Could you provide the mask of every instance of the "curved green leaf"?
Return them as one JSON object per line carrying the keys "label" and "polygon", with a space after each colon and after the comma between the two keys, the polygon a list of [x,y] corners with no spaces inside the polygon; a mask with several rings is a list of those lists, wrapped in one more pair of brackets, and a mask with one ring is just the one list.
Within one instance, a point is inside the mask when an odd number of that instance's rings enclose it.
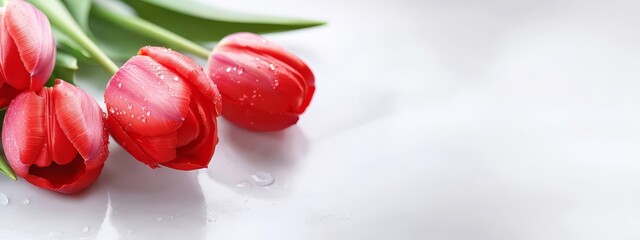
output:
{"label": "curved green leaf", "polygon": [[64,4],[70,13],[84,31],[89,33],[88,28],[88,19],[89,13],[91,6],[91,0],[62,0]]}
{"label": "curved green leaf", "polygon": [[[97,45],[111,58],[115,60],[125,60],[135,55],[141,47],[151,45],[161,46],[162,44],[137,32],[127,30],[111,22],[99,17],[92,13],[90,16],[89,21],[90,28],[96,40]],[[99,6],[98,5],[94,5],[93,9]],[[100,7],[108,7],[106,6],[100,5]]]}
{"label": "curved green leaf", "polygon": [[55,83],[55,79],[59,78],[74,85],[75,74],[78,69],[78,63],[77,59],[73,56],[59,50],[56,55],[56,60],[54,69],[52,74],[47,83],[47,86],[53,86]]}
{"label": "curved green leaf", "polygon": [[229,34],[243,31],[261,33],[285,31],[323,25],[325,22],[291,18],[279,17],[245,13],[232,11],[219,8],[206,4],[189,0],[183,0],[179,1],[171,0],[121,0],[136,10],[141,17],[191,40],[199,42],[205,42],[216,41]]}

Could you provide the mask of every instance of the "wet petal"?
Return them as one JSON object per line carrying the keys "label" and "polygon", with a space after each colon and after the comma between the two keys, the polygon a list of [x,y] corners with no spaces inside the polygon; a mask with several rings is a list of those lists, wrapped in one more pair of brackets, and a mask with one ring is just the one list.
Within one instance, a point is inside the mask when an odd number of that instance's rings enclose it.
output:
{"label": "wet petal", "polygon": [[201,66],[197,64],[194,60],[184,55],[169,49],[160,47],[143,47],[139,52],[140,55],[145,55],[150,57],[159,63],[171,69],[181,76],[182,80],[186,81],[201,92],[205,96],[209,99],[214,102],[216,113],[215,111],[216,116],[220,114],[221,102],[221,96],[216,87],[206,76]]}
{"label": "wet petal", "polygon": [[[113,116],[109,115],[107,119],[109,132],[116,141],[135,158],[140,161],[144,163],[152,168],[157,168],[158,164],[145,153],[138,145],[138,140],[134,141],[134,140],[123,128],[117,120]],[[135,138],[140,140],[140,137]]]}
{"label": "wet petal", "polygon": [[173,79],[176,75],[147,56],[135,56],[130,59],[111,79],[105,91],[105,100],[108,112],[127,128],[127,130],[143,136],[156,136],[163,135],[177,130],[186,117],[191,94],[189,87],[182,81],[174,81]]}
{"label": "wet petal", "polygon": [[108,153],[107,146],[108,144],[103,119],[103,113],[93,98],[77,87],[63,81],[56,80],[56,84],[53,89],[52,96],[53,96],[57,120],[63,132],[78,152],[86,161],[87,169],[92,169],[102,165],[105,160]]}
{"label": "wet petal", "polygon": [[32,92],[27,92],[17,96],[8,107],[5,117],[2,134],[2,144],[8,161],[19,176],[24,176],[27,172],[27,167],[41,154],[41,150],[45,141],[44,116],[44,99]]}
{"label": "wet petal", "polygon": [[223,109],[223,116],[233,123],[243,128],[255,131],[275,131],[284,129],[296,123],[299,118],[298,114],[283,112],[267,112],[257,109],[249,107],[249,108],[238,105],[232,101],[225,101],[224,96],[223,99],[225,106]]}

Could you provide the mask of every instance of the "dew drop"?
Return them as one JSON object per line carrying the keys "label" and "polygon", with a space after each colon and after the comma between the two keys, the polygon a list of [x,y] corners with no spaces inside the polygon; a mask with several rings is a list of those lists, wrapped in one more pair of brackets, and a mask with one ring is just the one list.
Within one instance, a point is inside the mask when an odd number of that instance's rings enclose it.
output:
{"label": "dew drop", "polygon": [[29,205],[30,204],[30,200],[26,198],[24,199],[20,202],[24,205]]}
{"label": "dew drop", "polygon": [[10,202],[9,198],[3,193],[0,193],[0,206],[7,206]]}
{"label": "dew drop", "polygon": [[237,71],[238,76],[239,75],[242,75],[244,71],[245,70],[241,67],[239,67]]}
{"label": "dew drop", "polygon": [[159,77],[161,80],[164,80],[165,76],[161,74]]}
{"label": "dew drop", "polygon": [[240,182],[235,185],[236,188],[243,189],[247,188],[251,186],[251,183],[245,180],[244,180]]}
{"label": "dew drop", "polygon": [[275,65],[273,64],[269,64],[269,67],[272,71],[275,70]]}
{"label": "dew drop", "polygon": [[174,76],[173,79],[174,81],[178,81],[180,79],[176,76]]}
{"label": "dew drop", "polygon": [[134,114],[131,114],[131,118],[135,118]]}
{"label": "dew drop", "polygon": [[62,233],[58,231],[51,231],[50,233],[49,231],[48,238],[52,239],[54,238],[58,238],[62,236]]}
{"label": "dew drop", "polygon": [[268,186],[274,183],[275,179],[273,178],[271,174],[263,171],[259,171],[251,175],[252,180],[256,183],[256,185],[263,187]]}
{"label": "dew drop", "polygon": [[227,67],[225,71],[228,72],[229,72],[233,69],[231,67]]}
{"label": "dew drop", "polygon": [[118,88],[121,88],[122,87],[122,83],[120,81],[117,85]]}
{"label": "dew drop", "polygon": [[146,114],[148,116],[150,116],[151,112],[149,111],[147,111]]}
{"label": "dew drop", "polygon": [[113,114],[115,113],[115,109],[112,107],[110,107],[109,110],[110,113]]}
{"label": "dew drop", "polygon": [[132,110],[133,107],[131,103],[130,102],[127,106],[128,109],[131,110]]}

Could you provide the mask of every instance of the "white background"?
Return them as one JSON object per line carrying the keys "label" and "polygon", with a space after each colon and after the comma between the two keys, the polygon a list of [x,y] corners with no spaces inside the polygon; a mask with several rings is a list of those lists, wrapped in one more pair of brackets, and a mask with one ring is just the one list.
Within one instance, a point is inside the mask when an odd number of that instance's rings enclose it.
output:
{"label": "white background", "polygon": [[[220,120],[220,143],[208,170],[181,172],[164,169],[152,170],[134,160],[113,142],[104,174],[91,189],[78,195],[66,196],[34,188],[24,181],[13,182],[0,177],[0,189],[11,201],[0,209],[0,239],[435,239],[640,239],[640,70],[640,18],[638,1],[511,1],[507,0],[343,1],[238,0],[232,1],[213,0],[208,2],[238,10],[327,20],[326,26],[300,31],[266,35],[306,60],[316,74],[318,91],[299,124],[282,132],[265,134],[247,132]],[[260,170],[271,174],[276,181],[266,188],[255,185],[250,176]],[[100,83],[79,83],[102,103]]]}

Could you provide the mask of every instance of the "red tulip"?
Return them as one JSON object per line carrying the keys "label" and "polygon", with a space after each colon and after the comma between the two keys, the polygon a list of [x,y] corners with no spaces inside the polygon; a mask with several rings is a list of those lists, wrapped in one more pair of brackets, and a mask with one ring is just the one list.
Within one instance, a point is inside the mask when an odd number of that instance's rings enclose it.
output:
{"label": "red tulip", "polygon": [[87,94],[79,88],[60,80],[56,80],[56,86],[44,88],[37,92],[24,92],[17,96],[8,107],[4,121],[2,136],[2,143],[9,163],[17,174],[36,186],[63,193],[73,193],[81,190],[91,185],[97,179],[100,174],[108,154],[108,136],[104,124],[104,115],[97,103]]}
{"label": "red tulip", "polygon": [[315,90],[314,75],[304,62],[287,50],[252,33],[236,33],[222,39],[209,58],[208,65],[209,76],[217,85],[222,95],[223,107],[222,114],[225,118],[239,126],[253,131],[272,131],[284,129],[296,123],[309,104]]}
{"label": "red tulip", "polygon": [[56,48],[49,22],[45,15],[36,8],[30,4],[21,0],[15,0],[10,2],[3,10],[0,10],[0,108],[6,107],[12,99],[20,93],[26,91],[38,91],[43,87],[52,73],[55,61]]}
{"label": "red tulip", "polygon": [[181,170],[191,170],[207,167],[213,155],[217,141],[217,117],[220,111],[220,95],[214,83],[207,79],[201,67],[190,58],[169,49],[157,47],[145,47],[139,50],[139,55],[130,58],[111,79],[105,91],[105,100],[109,114],[108,119],[109,131],[117,142],[138,160],[156,169],[158,164]]}

